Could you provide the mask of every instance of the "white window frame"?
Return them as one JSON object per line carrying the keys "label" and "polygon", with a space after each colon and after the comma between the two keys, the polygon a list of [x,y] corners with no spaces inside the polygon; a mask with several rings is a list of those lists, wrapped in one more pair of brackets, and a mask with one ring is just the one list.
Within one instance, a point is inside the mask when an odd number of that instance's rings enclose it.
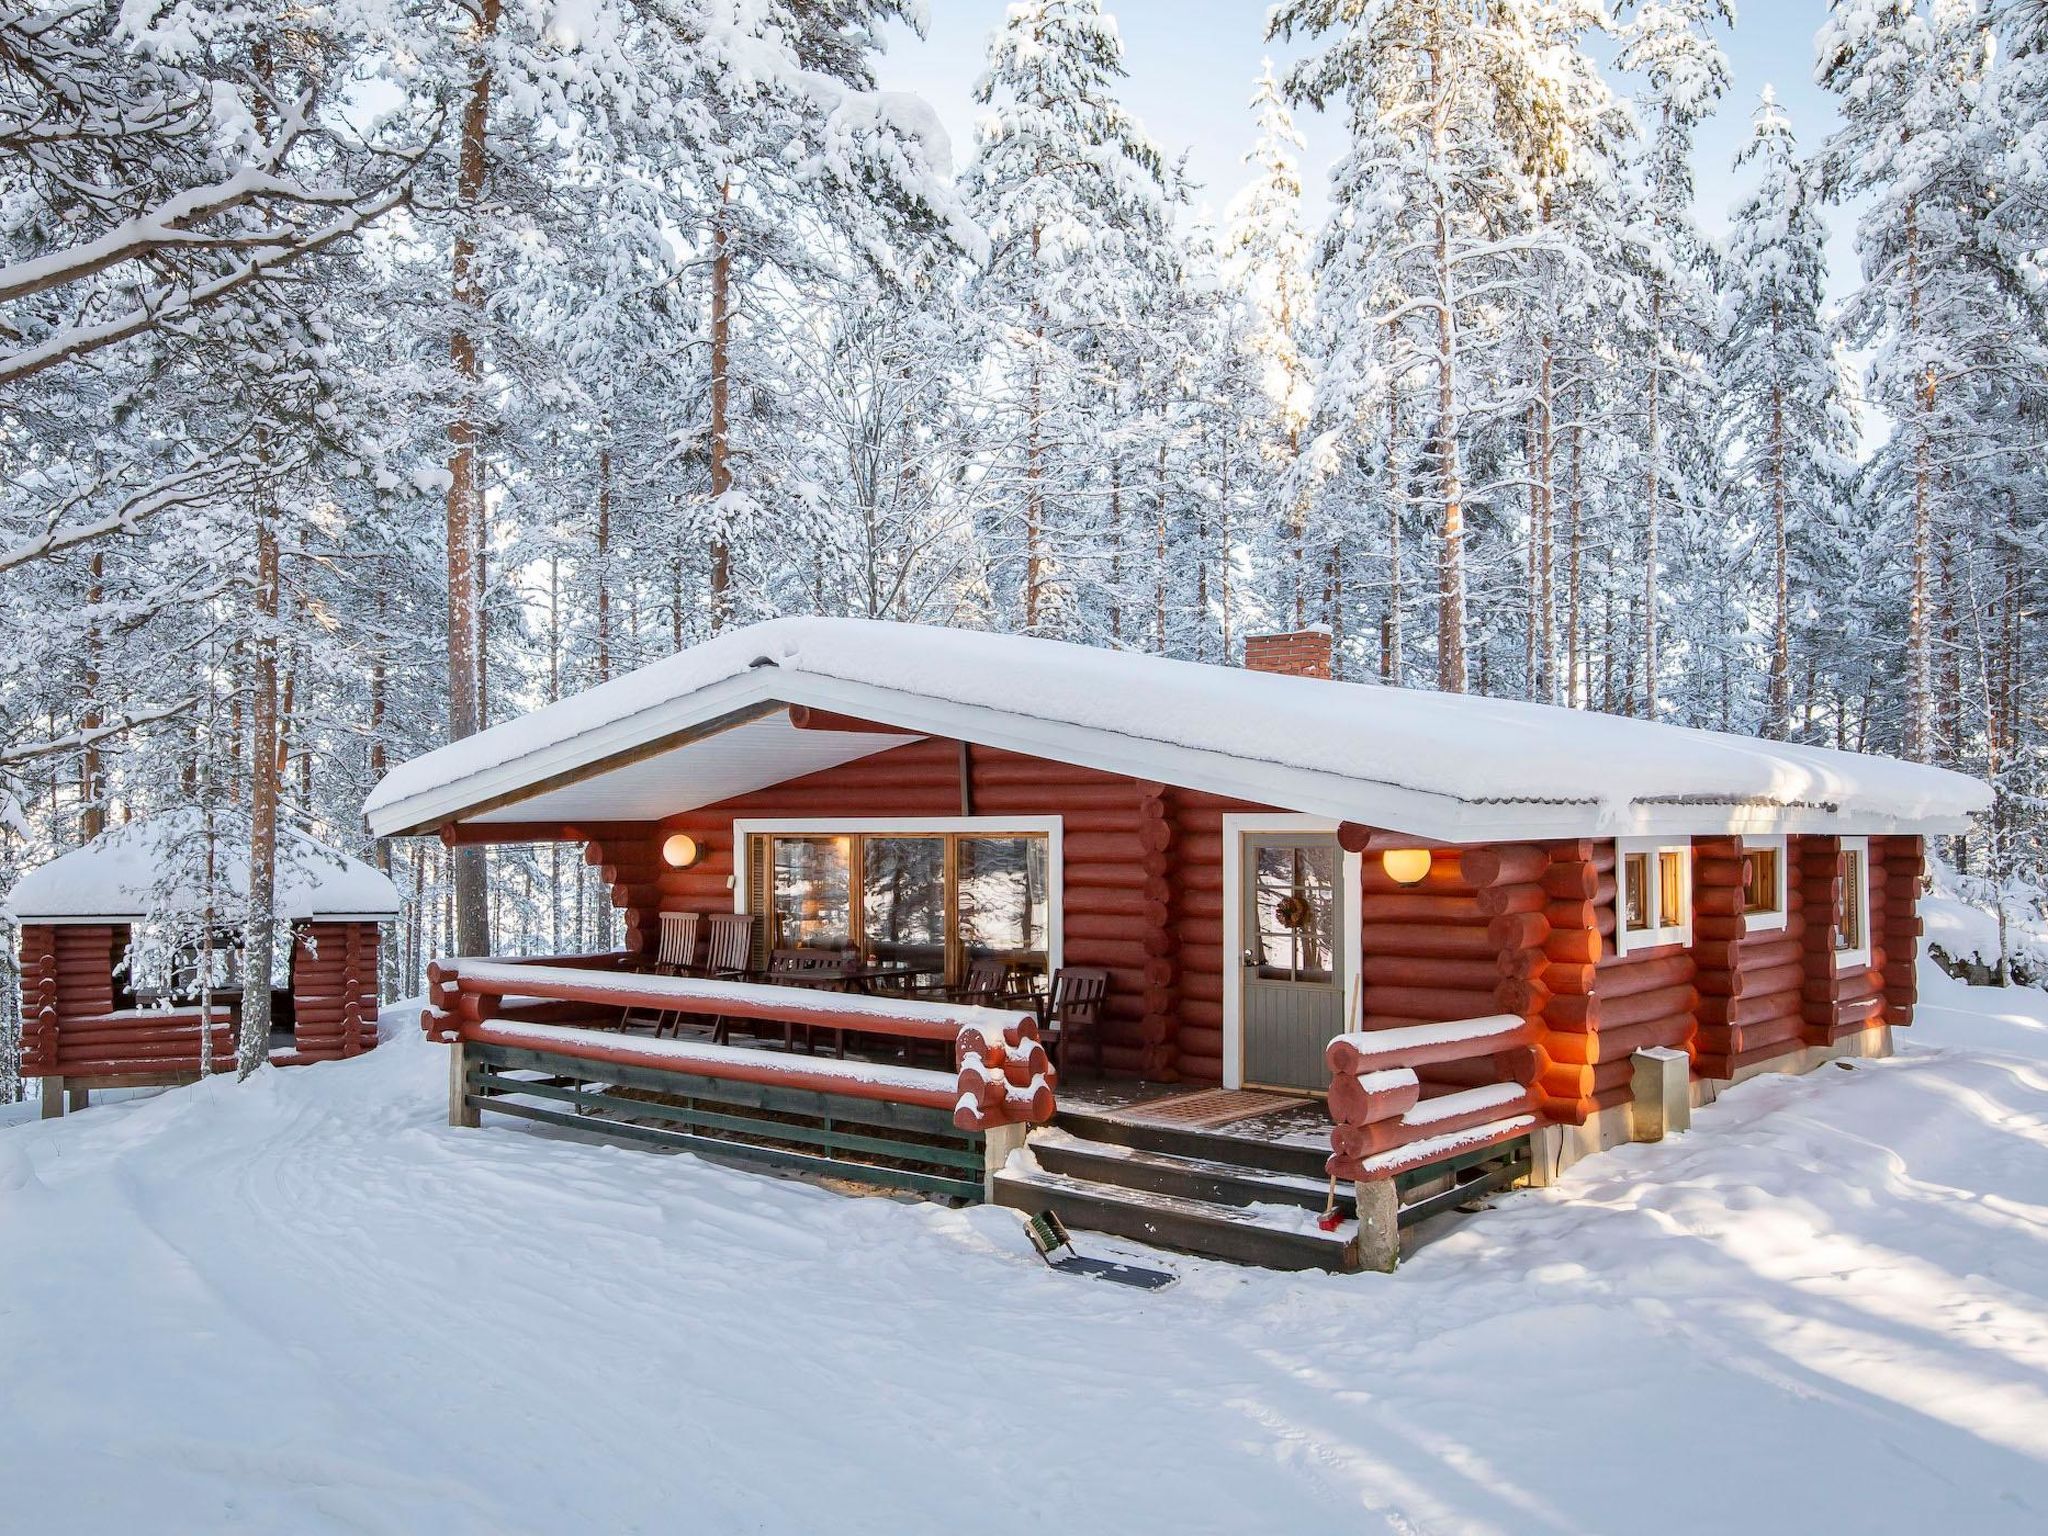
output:
{"label": "white window frame", "polygon": [[[1693,870],[1691,841],[1665,838],[1624,838],[1616,840],[1614,953],[1618,955],[1675,944],[1690,946],[1693,940]],[[1652,915],[1652,926],[1648,930],[1631,934],[1626,925],[1627,898],[1626,883],[1628,857],[1639,854],[1649,855],[1650,885],[1645,897]],[[1674,852],[1681,856],[1684,911],[1679,921],[1671,922],[1662,910],[1661,855]]]}
{"label": "white window frame", "polygon": [[747,861],[751,856],[751,839],[756,836],[865,836],[962,834],[991,836],[1042,835],[1047,839],[1047,978],[1063,965],[1064,892],[1063,887],[1063,817],[1027,815],[1021,816],[929,817],[910,818],[794,817],[735,819],[732,825],[735,857],[734,912],[748,913]]}
{"label": "white window frame", "polygon": [[1745,933],[1783,931],[1788,926],[1789,874],[1789,849],[1787,836],[1743,834],[1744,853],[1765,850],[1775,851],[1776,858],[1775,909],[1767,912],[1745,913]]}
{"label": "white window frame", "polygon": [[1856,884],[1857,913],[1857,931],[1860,936],[1859,947],[1835,952],[1835,969],[1839,971],[1868,966],[1871,958],[1872,944],[1870,917],[1870,878],[1869,840],[1867,836],[1844,837],[1838,839],[1838,853],[1854,856],[1859,866],[1859,877]]}

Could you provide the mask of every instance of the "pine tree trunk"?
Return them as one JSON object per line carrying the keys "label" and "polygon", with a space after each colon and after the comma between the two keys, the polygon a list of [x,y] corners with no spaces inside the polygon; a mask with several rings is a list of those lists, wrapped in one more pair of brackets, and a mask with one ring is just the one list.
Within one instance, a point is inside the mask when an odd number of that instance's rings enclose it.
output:
{"label": "pine tree trunk", "polygon": [[[450,740],[461,740],[481,730],[484,720],[481,611],[481,572],[478,560],[485,514],[478,414],[482,410],[483,368],[473,327],[483,319],[484,296],[477,266],[477,223],[489,165],[488,129],[493,85],[490,51],[500,20],[503,0],[480,0],[476,26],[474,71],[461,119],[456,191],[459,220],[451,258],[455,327],[450,336],[450,363],[461,390],[460,407],[450,427],[449,487],[446,499]],[[481,847],[464,847],[454,853],[452,877],[456,946],[463,954],[487,954],[490,948],[485,854]]]}
{"label": "pine tree trunk", "polygon": [[[1929,584],[1932,549],[1931,439],[1936,380],[1931,364],[1926,366],[1916,396],[1913,515],[1907,657],[1908,689],[1907,756],[1917,762],[1931,762],[1933,757],[1933,716],[1931,638],[1929,615]],[[1921,292],[1916,203],[1909,203],[1906,214],[1909,310],[1908,329],[1909,345],[1918,346],[1921,329]]]}
{"label": "pine tree trunk", "polygon": [[1109,627],[1112,641],[1120,646],[1123,636],[1123,602],[1124,534],[1121,459],[1113,453],[1110,462],[1109,535],[1110,550],[1108,591]]}
{"label": "pine tree trunk", "polygon": [[715,634],[722,630],[731,615],[731,546],[725,523],[727,509],[723,501],[733,484],[730,426],[731,302],[732,261],[728,212],[731,198],[730,180],[720,183],[718,213],[712,224],[713,256],[710,279],[710,338],[711,344],[709,486],[714,505],[714,530],[710,542],[710,629]]}
{"label": "pine tree trunk", "polygon": [[1168,637],[1168,602],[1167,561],[1168,541],[1167,490],[1167,450],[1162,442],[1157,453],[1154,518],[1155,551],[1154,606],[1155,612],[1156,654],[1167,655]]}
{"label": "pine tree trunk", "polygon": [[609,557],[612,491],[612,453],[607,445],[599,454],[599,479],[593,559],[596,590],[596,656],[597,682],[602,683],[611,678],[611,650],[610,617],[611,602]]}
{"label": "pine tree trunk", "polygon": [[101,681],[101,636],[97,613],[103,599],[104,551],[95,548],[88,562],[87,604],[95,616],[84,630],[85,662],[82,691],[86,705],[80,724],[88,739],[80,757],[80,793],[81,799],[80,842],[89,842],[106,829],[106,812],[101,753],[92,736],[104,722],[99,696]]}
{"label": "pine tree trunk", "polygon": [[1545,703],[1556,703],[1556,626],[1554,576],[1554,462],[1553,339],[1547,331],[1542,340],[1537,416],[1539,440],[1538,473],[1541,524],[1538,555],[1538,596],[1537,697]]}
{"label": "pine tree trunk", "polygon": [[[1386,455],[1386,472],[1388,503],[1388,595],[1386,626],[1382,649],[1382,681],[1398,687],[1403,679],[1404,653],[1402,559],[1402,515],[1404,500],[1400,479],[1399,450],[1401,427],[1399,386],[1391,380],[1388,386],[1388,433]],[[1390,325],[1390,345],[1395,331]]]}
{"label": "pine tree trunk", "polygon": [[[1763,735],[1783,740],[1789,728],[1790,692],[1790,601],[1787,518],[1787,473],[1782,386],[1774,383],[1772,390],[1771,469],[1774,604],[1772,654]],[[1779,305],[1774,299],[1772,307],[1773,335],[1779,332]]]}
{"label": "pine tree trunk", "polygon": [[238,1074],[245,1079],[266,1063],[271,1025],[271,980],[276,948],[275,877],[280,771],[277,629],[280,583],[278,546],[275,527],[267,515],[260,521],[257,534],[256,613],[251,690],[251,740],[250,857],[243,974],[244,987],[238,1044]]}
{"label": "pine tree trunk", "polygon": [[1642,659],[1644,718],[1654,720],[1658,712],[1658,548],[1661,453],[1662,449],[1660,411],[1661,375],[1661,288],[1652,292],[1651,331],[1652,356],[1648,384],[1647,407],[1648,414],[1644,540]]}
{"label": "pine tree trunk", "polygon": [[[1449,212],[1441,176],[1432,173],[1429,182],[1434,200],[1433,255],[1438,327],[1436,452],[1442,503],[1438,560],[1438,688],[1444,692],[1463,693],[1468,685],[1465,646],[1464,506],[1459,457],[1456,380],[1455,276],[1451,260]],[[1433,93],[1429,159],[1433,173],[1446,166],[1450,89],[1444,77],[1439,15],[1434,15],[1428,53]]]}

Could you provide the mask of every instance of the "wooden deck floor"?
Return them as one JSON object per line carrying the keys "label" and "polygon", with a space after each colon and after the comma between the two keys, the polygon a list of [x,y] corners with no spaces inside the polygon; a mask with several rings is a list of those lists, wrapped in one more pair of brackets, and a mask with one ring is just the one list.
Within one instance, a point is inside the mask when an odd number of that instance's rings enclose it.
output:
{"label": "wooden deck floor", "polygon": [[1061,1116],[1086,1116],[1129,1125],[1174,1127],[1235,1140],[1298,1145],[1326,1151],[1329,1144],[1329,1117],[1321,1099],[1260,1090],[1232,1090],[1201,1084],[1086,1079],[1062,1082],[1057,1093]]}

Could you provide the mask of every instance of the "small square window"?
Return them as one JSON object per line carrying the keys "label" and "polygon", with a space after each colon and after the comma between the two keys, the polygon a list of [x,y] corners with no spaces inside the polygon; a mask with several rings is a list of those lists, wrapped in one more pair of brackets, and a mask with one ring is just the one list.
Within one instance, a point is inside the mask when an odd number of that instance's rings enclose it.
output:
{"label": "small square window", "polygon": [[1645,839],[1639,846],[1617,845],[1620,887],[1617,893],[1619,916],[1615,937],[1616,952],[1691,941],[1691,851],[1689,843],[1659,844]]}

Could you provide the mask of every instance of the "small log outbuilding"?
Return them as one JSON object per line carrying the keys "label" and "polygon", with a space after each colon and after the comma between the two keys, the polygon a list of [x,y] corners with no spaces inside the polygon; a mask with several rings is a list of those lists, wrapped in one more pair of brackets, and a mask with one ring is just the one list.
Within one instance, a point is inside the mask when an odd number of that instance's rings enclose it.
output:
{"label": "small log outbuilding", "polygon": [[[195,1080],[206,1056],[217,1071],[234,1066],[239,991],[225,991],[203,1018],[196,997],[139,995],[127,961],[138,933],[154,922],[191,929],[206,909],[202,883],[192,875],[197,818],[181,813],[120,826],[23,876],[6,898],[6,910],[20,928],[24,1075],[44,1078],[46,1113],[59,1113],[67,1092],[76,1103],[93,1087],[163,1085]],[[274,994],[274,1028],[291,1030],[289,1044],[273,1036],[272,1060],[290,1064],[349,1057],[374,1047],[377,1037],[379,927],[397,916],[398,892],[388,878],[365,863],[288,832],[281,841],[276,910],[289,943],[289,984]],[[215,905],[224,911],[246,887],[246,868],[221,850]],[[221,943],[232,947],[239,935],[222,933]]]}
{"label": "small log outbuilding", "polygon": [[[1913,1013],[1924,837],[1966,830],[1989,791],[1967,776],[1884,759],[1513,701],[1332,681],[1327,633],[1254,637],[1239,669],[1022,638],[868,621],[799,619],[744,628],[399,767],[376,788],[365,811],[376,835],[436,834],[449,844],[578,841],[625,913],[626,954],[572,962],[629,969],[652,962],[667,933],[749,918],[756,959],[810,949],[920,971],[955,987],[979,964],[1006,963],[1029,994],[1066,966],[1108,978],[1085,1063],[1149,1082],[1320,1097],[1332,1118],[1327,1170],[1362,1187],[1515,1138],[1541,1174],[1659,1122],[1653,1112],[1759,1070],[1798,1070],[1844,1052],[1881,1053]],[[428,1022],[440,1039],[483,1043],[514,1006],[448,969]]]}

